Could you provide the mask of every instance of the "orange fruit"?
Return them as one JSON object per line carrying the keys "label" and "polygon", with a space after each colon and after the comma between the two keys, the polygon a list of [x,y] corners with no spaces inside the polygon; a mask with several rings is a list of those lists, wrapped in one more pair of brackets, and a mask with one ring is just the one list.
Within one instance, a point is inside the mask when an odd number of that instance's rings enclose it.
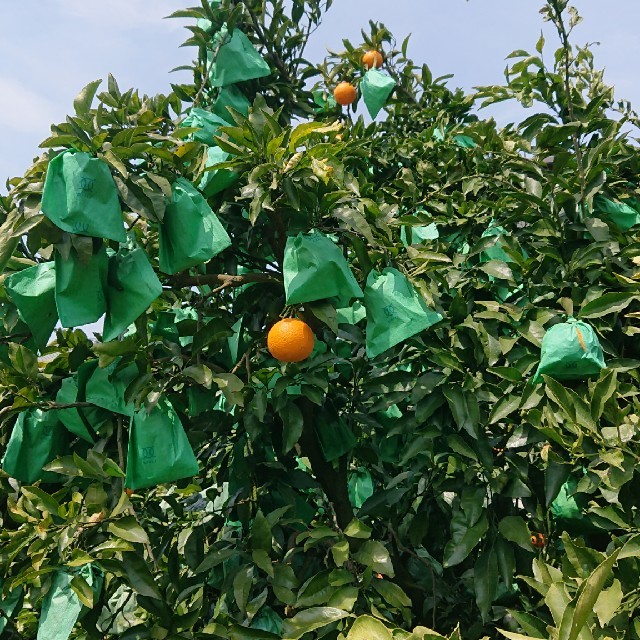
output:
{"label": "orange fruit", "polygon": [[373,67],[378,68],[382,66],[383,62],[383,57],[381,53],[375,50],[370,50],[365,53],[362,58],[362,61],[366,69],[370,69]]}
{"label": "orange fruit", "polygon": [[134,493],[134,490],[129,488],[126,488],[125,490],[126,494],[128,497],[132,497]]}
{"label": "orange fruit", "polygon": [[546,538],[545,534],[541,533],[534,533],[531,537],[531,542],[533,546],[539,548],[543,548],[546,544]]}
{"label": "orange fruit", "polygon": [[303,321],[296,318],[285,318],[276,323],[270,330],[267,337],[267,343],[268,349],[272,356],[278,360],[284,362],[299,362],[307,358],[311,353],[314,347],[315,337],[310,327]]}
{"label": "orange fruit", "polygon": [[357,95],[356,89],[350,82],[343,81],[336,86],[334,90],[334,97],[337,103],[343,106],[347,106],[353,103],[356,99]]}

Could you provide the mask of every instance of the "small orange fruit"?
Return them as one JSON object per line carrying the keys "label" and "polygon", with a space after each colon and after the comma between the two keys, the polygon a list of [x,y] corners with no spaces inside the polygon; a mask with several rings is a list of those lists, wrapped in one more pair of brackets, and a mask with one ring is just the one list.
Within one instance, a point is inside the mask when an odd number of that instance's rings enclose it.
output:
{"label": "small orange fruit", "polygon": [[546,538],[545,534],[541,533],[534,533],[531,537],[531,543],[534,547],[539,548],[544,548],[546,545]]}
{"label": "small orange fruit", "polygon": [[337,103],[343,106],[347,106],[351,104],[356,100],[357,96],[356,88],[350,82],[343,81],[336,86],[334,90],[334,97]]}
{"label": "small orange fruit", "polygon": [[135,490],[128,488],[125,489],[126,494],[129,498],[133,496]]}
{"label": "small orange fruit", "polygon": [[307,358],[313,350],[315,339],[314,335],[310,327],[302,320],[295,318],[285,318],[276,323],[270,330],[267,337],[267,343],[268,349],[272,356],[278,360],[284,362],[299,362]]}
{"label": "small orange fruit", "polygon": [[370,50],[365,53],[362,58],[362,61],[366,69],[370,69],[373,67],[378,68],[382,66],[383,62],[383,57],[381,53],[375,50]]}

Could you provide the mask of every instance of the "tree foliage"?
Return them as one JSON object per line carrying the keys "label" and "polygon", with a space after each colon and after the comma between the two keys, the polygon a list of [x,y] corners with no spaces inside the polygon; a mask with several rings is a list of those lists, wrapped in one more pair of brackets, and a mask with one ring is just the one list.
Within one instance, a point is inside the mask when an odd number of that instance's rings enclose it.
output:
{"label": "tree foliage", "polygon": [[[63,453],[46,467],[59,475],[30,485],[0,476],[2,617],[6,638],[34,637],[44,604],[62,570],[73,576],[70,586],[84,608],[71,637],[380,640],[514,638],[639,638],[637,579],[640,559],[639,478],[638,334],[640,245],[635,226],[624,230],[603,210],[602,200],[638,208],[640,157],[628,130],[639,123],[629,104],[615,100],[588,47],[575,47],[569,38],[580,17],[566,0],[548,0],[540,13],[556,27],[560,47],[551,52],[541,36],[533,52],[512,52],[504,83],[466,95],[412,60],[383,25],[372,22],[357,46],[345,40],[344,51],[314,65],[303,57],[306,43],[332,0],[219,0],[175,13],[190,20],[188,45],[196,47],[192,84],[173,85],[169,94],[151,97],[119,88],[115,78],[89,84],[74,100],[74,114],[52,128],[43,153],[0,201],[0,414],[3,450],[20,415],[30,408],[51,412],[92,409],[81,397],[65,405],[57,399],[62,385],[87,363],[129,372],[124,400],[148,412],[168,398],[178,414],[199,461],[199,476],[126,494],[123,487],[130,420],[108,411],[93,445],[70,434]],[[130,240],[142,247],[163,285],[162,294],[122,337],[107,341],[85,329],[60,329],[40,353],[3,284],[8,276],[72,250],[91,255],[94,241],[58,229],[39,209],[49,162],[66,148],[87,152],[107,163],[114,178]],[[286,238],[314,229],[335,238],[362,289],[370,273],[391,266],[406,276],[441,322],[372,359],[366,356],[366,321],[346,322],[332,299],[306,303],[294,309],[315,331],[313,357],[298,364],[278,364],[266,349],[266,332],[285,309],[282,269]],[[158,271],[158,237],[175,181],[179,176],[197,184],[214,172],[233,173],[225,187],[207,198],[232,240],[232,246],[199,267],[169,276]],[[572,315],[593,325],[605,353],[607,368],[593,380],[532,383],[545,331]],[[248,115],[220,108],[220,91],[210,80],[224,29],[243,31],[269,64],[271,75],[236,85],[251,105]],[[397,82],[384,119],[372,122],[333,106],[330,93],[337,81],[362,79],[361,54],[372,48],[385,52],[384,71]],[[317,434],[343,424],[357,441],[348,453],[327,462]],[[479,107],[512,99],[534,110],[523,122],[500,127]],[[228,120],[207,146],[185,119],[196,106]],[[560,517],[552,504],[568,485],[575,508],[572,517]],[[90,564],[104,580],[97,589],[80,570]],[[206,152],[215,144],[227,159],[209,167]],[[429,224],[438,228],[429,240],[419,234]]]}

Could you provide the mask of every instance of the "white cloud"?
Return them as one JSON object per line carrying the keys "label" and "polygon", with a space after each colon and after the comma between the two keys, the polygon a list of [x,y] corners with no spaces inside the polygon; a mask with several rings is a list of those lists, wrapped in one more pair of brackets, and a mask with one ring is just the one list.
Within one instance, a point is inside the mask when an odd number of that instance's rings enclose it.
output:
{"label": "white cloud", "polygon": [[32,134],[34,130],[49,131],[49,126],[59,115],[60,107],[35,91],[21,84],[18,80],[0,76],[0,95],[2,99],[0,103],[0,120],[6,129],[21,133]]}
{"label": "white cloud", "polygon": [[[157,25],[159,20],[167,16],[177,9],[184,8],[184,4],[177,0],[57,0],[60,7],[64,12],[73,17],[87,22],[93,25],[99,24],[104,27],[113,27],[124,30],[136,29],[144,27]],[[180,28],[180,24],[173,21],[167,21],[173,29]]]}

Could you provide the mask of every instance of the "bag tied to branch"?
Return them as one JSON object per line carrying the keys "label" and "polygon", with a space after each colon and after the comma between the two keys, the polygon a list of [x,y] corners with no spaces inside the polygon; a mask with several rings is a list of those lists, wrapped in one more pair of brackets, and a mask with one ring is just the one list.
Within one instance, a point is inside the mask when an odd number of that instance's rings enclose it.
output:
{"label": "bag tied to branch", "polygon": [[69,257],[65,259],[59,251],[55,253],[56,279],[55,300],[62,327],[74,327],[96,322],[107,310],[105,291],[107,283],[108,263],[108,257],[105,246],[103,245],[86,260],[72,247],[69,253]]}
{"label": "bag tied to branch", "polygon": [[116,338],[122,333],[139,317],[146,312],[149,307],[162,293],[162,286],[143,249],[138,247],[130,248],[123,247],[109,259],[107,289],[106,287],[107,311],[104,324],[103,341],[107,342]]}
{"label": "bag tied to branch", "polygon": [[361,82],[360,87],[364,101],[371,118],[375,119],[378,114],[387,101],[395,86],[395,81],[375,68],[371,68],[364,76]]}
{"label": "bag tied to branch", "polygon": [[364,295],[367,319],[366,332],[366,348],[368,357],[373,358],[394,346],[426,329],[441,320],[442,316],[428,307],[426,303],[404,275],[394,268],[385,268],[382,273],[371,271],[368,277]]}
{"label": "bag tied to branch", "polygon": [[335,243],[322,233],[315,230],[307,234],[300,233],[295,237],[288,237],[286,245],[283,266],[284,285],[287,304],[297,304],[335,297],[346,303],[352,298],[362,298],[363,294],[341,250]]}
{"label": "bag tied to branch", "polygon": [[128,450],[125,486],[132,489],[139,489],[172,482],[197,475],[199,471],[198,463],[180,420],[177,414],[168,400],[161,398],[149,415],[144,408],[134,413],[130,428]]}
{"label": "bag tied to branch", "polygon": [[55,293],[56,279],[54,262],[45,262],[10,275],[5,281],[5,286],[8,294],[12,301],[17,307],[19,315],[32,333],[34,341],[39,350],[44,350],[58,320],[58,314],[55,301]]}
{"label": "bag tied to branch", "polygon": [[109,239],[119,242],[125,242],[126,236],[117,188],[107,164],[98,158],[93,158],[87,153],[70,150],[57,155],[49,164],[46,176],[42,200],[42,212],[60,229],[75,234]]}
{"label": "bag tied to branch", "polygon": [[160,270],[168,274],[173,274],[208,261],[229,246],[231,241],[226,231],[204,198],[190,182],[183,178],[178,178],[172,186],[172,201],[167,207],[160,227],[159,246],[159,256]]}
{"label": "bag tied to branch", "polygon": [[[214,41],[220,38],[228,38],[219,49],[217,43],[213,45],[217,51],[217,55],[213,64],[210,76],[212,87],[224,87],[248,80],[256,79],[270,75],[271,71],[269,66],[244,33],[238,29],[234,29],[230,39],[227,32],[225,28],[215,35]],[[208,51],[208,64],[211,64],[215,51]]]}
{"label": "bag tied to branch", "polygon": [[601,345],[593,328],[590,325],[570,317],[567,322],[556,324],[547,331],[542,341],[541,356],[540,362],[533,379],[534,383],[541,382],[543,373],[559,380],[585,379],[598,374],[606,367]]}
{"label": "bag tied to branch", "polygon": [[67,441],[65,428],[59,419],[56,410],[46,411],[36,408],[32,408],[20,414],[13,428],[2,464],[3,470],[9,475],[27,484],[32,484],[40,479],[49,482],[59,481],[59,475],[43,471],[43,467],[59,456],[64,454]]}

